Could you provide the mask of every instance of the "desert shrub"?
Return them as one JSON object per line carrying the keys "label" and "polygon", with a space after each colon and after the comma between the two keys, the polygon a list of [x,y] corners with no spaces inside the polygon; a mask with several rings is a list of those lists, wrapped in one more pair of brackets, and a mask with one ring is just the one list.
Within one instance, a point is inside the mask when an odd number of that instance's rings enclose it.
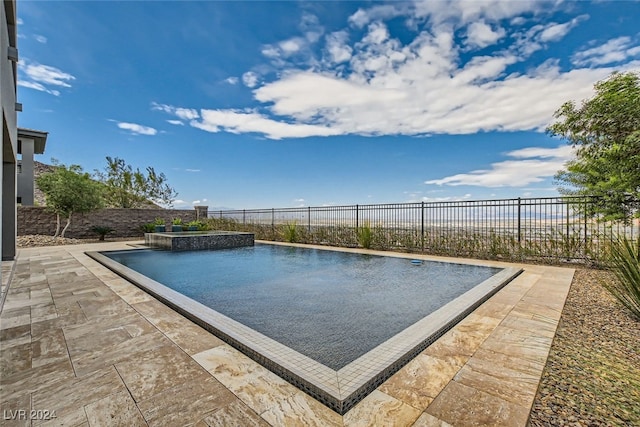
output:
{"label": "desert shrub", "polygon": [[616,237],[611,246],[611,251],[609,261],[609,265],[615,274],[616,280],[603,282],[603,286],[622,304],[628,309],[640,320],[640,237],[635,243],[629,239],[622,237]]}

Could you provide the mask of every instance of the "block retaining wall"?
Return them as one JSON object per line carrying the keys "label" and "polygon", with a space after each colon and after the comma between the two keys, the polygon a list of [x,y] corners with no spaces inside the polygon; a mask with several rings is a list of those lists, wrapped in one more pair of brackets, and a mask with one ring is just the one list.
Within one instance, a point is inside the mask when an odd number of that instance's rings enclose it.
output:
{"label": "block retaining wall", "polygon": [[[64,237],[75,238],[97,238],[97,234],[90,229],[95,226],[105,226],[116,230],[106,236],[110,237],[143,237],[142,225],[153,221],[157,218],[162,218],[169,227],[173,218],[181,218],[185,223],[196,219],[196,210],[144,209],[109,208],[84,214],[74,214],[69,228]],[[17,235],[28,235],[37,234],[54,236],[56,225],[56,215],[52,213],[43,207],[23,206],[17,206]],[[66,223],[66,218],[61,218],[61,229]]]}

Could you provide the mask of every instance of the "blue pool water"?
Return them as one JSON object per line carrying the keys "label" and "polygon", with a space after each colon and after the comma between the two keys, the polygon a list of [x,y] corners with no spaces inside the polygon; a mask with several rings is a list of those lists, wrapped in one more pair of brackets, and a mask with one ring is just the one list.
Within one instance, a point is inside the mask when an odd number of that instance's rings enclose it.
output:
{"label": "blue pool water", "polygon": [[409,259],[270,245],[257,245],[253,247],[212,251],[175,252],[147,250],[102,253],[110,258],[235,320],[335,370],[339,369],[501,270],[496,268],[426,261],[418,266]]}

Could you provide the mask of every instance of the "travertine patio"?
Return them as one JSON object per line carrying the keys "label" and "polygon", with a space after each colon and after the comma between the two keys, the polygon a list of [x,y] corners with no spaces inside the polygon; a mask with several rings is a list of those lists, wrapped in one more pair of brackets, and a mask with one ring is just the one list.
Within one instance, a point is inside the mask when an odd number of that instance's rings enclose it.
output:
{"label": "travertine patio", "polygon": [[[116,242],[89,245],[20,249],[0,318],[0,398],[3,414],[2,425],[107,425],[275,425],[342,425],[346,426],[375,425],[411,426],[488,425],[525,426],[573,275],[573,269],[523,264],[524,272],[342,417],[86,256],[83,251],[124,249],[127,244]],[[10,274],[9,265],[3,263],[3,288]],[[55,412],[56,419],[42,420]],[[507,265],[483,261],[478,264]]]}

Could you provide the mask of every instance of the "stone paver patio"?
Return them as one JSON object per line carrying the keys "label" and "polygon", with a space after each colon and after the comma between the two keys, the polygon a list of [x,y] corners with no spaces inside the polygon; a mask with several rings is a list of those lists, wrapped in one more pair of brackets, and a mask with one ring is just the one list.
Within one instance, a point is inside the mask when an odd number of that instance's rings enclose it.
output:
{"label": "stone paver patio", "polygon": [[[483,425],[525,426],[573,276],[573,269],[523,264],[524,272],[345,414],[341,416],[86,256],[84,251],[126,249],[126,242],[109,242],[100,244],[20,249],[0,317],[0,401],[3,414],[2,425],[41,425],[90,426],[114,425],[211,426],[226,425],[412,426]],[[11,273],[10,265],[3,265],[3,286]],[[482,265],[507,266],[499,262],[476,261]],[[417,258],[444,260],[441,258],[413,256]]]}

